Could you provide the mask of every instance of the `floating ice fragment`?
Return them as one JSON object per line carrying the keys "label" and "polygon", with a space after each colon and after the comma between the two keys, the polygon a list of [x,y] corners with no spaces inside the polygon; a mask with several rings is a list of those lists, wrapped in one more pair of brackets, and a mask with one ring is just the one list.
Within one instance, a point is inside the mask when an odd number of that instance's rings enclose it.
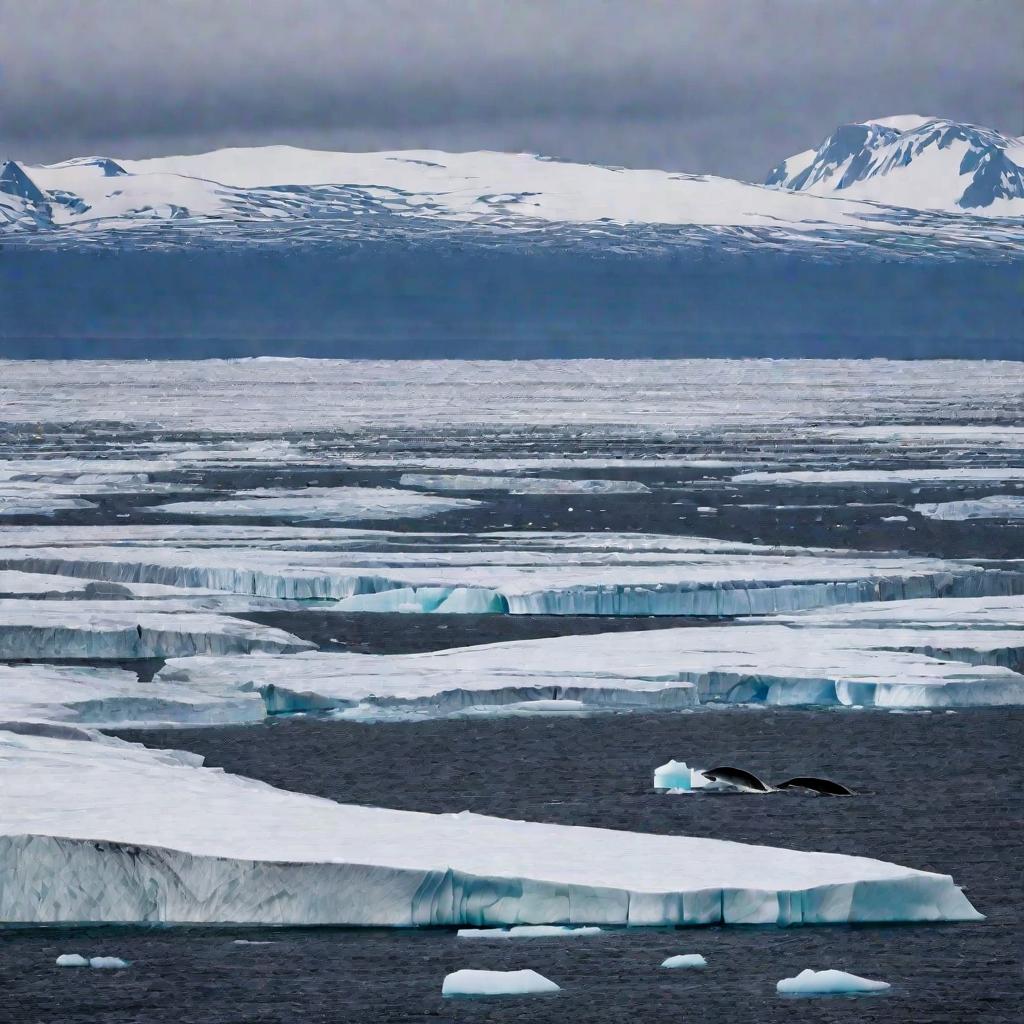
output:
{"label": "floating ice fragment", "polygon": [[458,929],[457,938],[492,939],[543,938],[550,937],[583,937],[602,933],[601,927],[591,926],[540,925],[520,925],[509,928]]}
{"label": "floating ice fragment", "polygon": [[984,498],[914,505],[914,510],[926,517],[937,520],[960,521],[995,518],[1018,519],[1024,518],[1024,497],[1011,495],[993,495]]}
{"label": "floating ice fragment", "polygon": [[128,967],[129,963],[121,958],[112,956],[98,956],[89,958],[89,967],[96,969],[119,969]]}
{"label": "floating ice fragment", "polygon": [[442,996],[449,997],[543,994],[561,991],[559,986],[535,971],[528,969],[516,971],[502,971],[462,969],[447,975],[444,980],[442,988]]}
{"label": "floating ice fragment", "polygon": [[89,966],[89,960],[79,954],[62,954],[56,958],[55,962],[57,966],[66,967],[85,967]]}
{"label": "floating ice fragment", "polygon": [[683,954],[669,957],[660,965],[664,968],[702,968],[707,966],[707,962],[703,955],[699,954]]}
{"label": "floating ice fragment", "polygon": [[908,517],[903,515],[894,515],[892,516],[886,516],[881,518],[881,522],[908,522]]}
{"label": "floating ice fragment", "polygon": [[655,769],[653,786],[656,790],[671,791],[677,793],[712,787],[713,783],[703,775],[701,769],[692,769],[684,762],[671,760]]}
{"label": "floating ice fragment", "polygon": [[868,979],[842,971],[832,969],[821,971],[806,969],[795,977],[782,979],[777,984],[777,993],[789,995],[816,995],[877,993],[888,990],[891,986],[886,982]]}

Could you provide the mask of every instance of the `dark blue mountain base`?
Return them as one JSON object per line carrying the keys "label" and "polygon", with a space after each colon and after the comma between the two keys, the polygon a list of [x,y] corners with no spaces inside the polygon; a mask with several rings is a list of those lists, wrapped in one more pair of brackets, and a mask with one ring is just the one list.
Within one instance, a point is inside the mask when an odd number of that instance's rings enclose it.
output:
{"label": "dark blue mountain base", "polygon": [[344,357],[421,358],[453,357],[510,358],[745,356],[1024,359],[1024,271],[1019,260],[889,261],[873,258],[826,261],[776,253],[606,254],[399,244],[280,250],[218,248],[98,251],[9,248],[0,252],[0,356],[10,358],[107,357],[170,358],[231,357],[263,354]]}

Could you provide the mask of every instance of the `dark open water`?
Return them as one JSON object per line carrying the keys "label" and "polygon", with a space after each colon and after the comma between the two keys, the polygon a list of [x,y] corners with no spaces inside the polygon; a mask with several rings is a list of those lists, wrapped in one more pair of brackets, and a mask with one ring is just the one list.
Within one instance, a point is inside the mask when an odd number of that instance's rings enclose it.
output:
{"label": "dark open water", "polygon": [[[609,932],[596,938],[489,943],[457,940],[452,931],[121,929],[0,932],[0,1020],[26,1024],[227,1024],[409,1021],[760,1024],[819,1022],[907,1024],[1016,1024],[1024,1018],[1024,947],[1022,874],[1024,709],[905,715],[877,712],[723,709],[671,715],[613,715],[580,720],[495,720],[366,726],[294,718],[250,727],[123,734],[155,745],[183,747],[206,754],[209,763],[292,789],[343,800],[436,811],[474,811],[568,823],[700,835],[874,856],[953,874],[988,920],[978,924]],[[650,769],[672,756],[700,764],[733,761],[771,777],[817,771],[844,781],[861,793],[850,800],[779,795],[663,797],[649,791]],[[539,970],[565,989],[557,996],[452,1002],[439,997],[443,974],[462,967]],[[795,1000],[775,996],[775,981],[807,967],[837,967],[891,982],[893,991],[882,997]],[[52,962],[60,952],[120,955],[134,962],[125,972],[59,969]],[[661,971],[660,960],[679,952],[703,952],[710,964],[705,971]],[[273,945],[234,945],[238,937],[272,941]]]}

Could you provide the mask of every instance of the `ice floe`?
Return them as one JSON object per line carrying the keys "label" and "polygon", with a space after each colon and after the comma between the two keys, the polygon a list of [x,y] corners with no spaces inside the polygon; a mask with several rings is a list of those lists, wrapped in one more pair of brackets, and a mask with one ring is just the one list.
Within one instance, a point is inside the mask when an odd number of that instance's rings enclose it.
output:
{"label": "ice floe", "polygon": [[549,994],[561,991],[559,986],[532,969],[525,969],[509,971],[462,969],[445,975],[442,987],[442,995],[446,997],[477,997]]}
{"label": "ice floe", "polygon": [[88,959],[79,954],[60,954],[55,961],[55,965],[63,967],[88,967],[90,963]]}
{"label": "ice floe", "polygon": [[84,659],[166,658],[202,654],[237,654],[255,652],[298,652],[315,646],[284,631],[224,615],[191,610],[181,612],[151,611],[141,604],[137,609],[115,601],[117,610],[104,610],[105,602],[0,600],[0,658],[17,659],[61,658]]}
{"label": "ice floe", "polygon": [[399,481],[402,486],[445,491],[503,491],[513,495],[648,493],[650,488],[640,482],[608,479],[570,479],[533,477],[429,474],[405,473]]}
{"label": "ice floe", "polygon": [[[1024,675],[1014,669],[1024,660],[1024,631],[1003,628],[905,627],[896,622],[846,626],[841,620],[816,626],[813,616],[794,618],[787,624],[772,622],[548,638],[407,655],[375,655],[310,652],[287,657],[191,658],[170,660],[157,676],[160,681],[259,688],[271,713],[332,710],[369,721],[387,711],[415,716],[463,713],[467,708],[515,705],[528,701],[570,701],[597,708],[681,709],[707,702],[848,705],[891,707],[946,707],[1024,703]],[[1015,610],[1024,607],[1024,598],[1016,598]]]}
{"label": "ice floe", "polygon": [[513,821],[470,814],[430,814],[337,804],[199,766],[195,755],[155,750],[81,731],[72,739],[53,728],[0,733],[4,783],[0,791],[0,921],[25,924],[105,922],[491,926],[529,924],[645,925],[704,924],[817,924],[850,922],[976,920],[978,914],[950,877],[865,858],[752,846],[726,841]]}
{"label": "ice floe", "polygon": [[670,969],[687,968],[702,968],[707,966],[707,962],[704,956],[700,954],[682,954],[668,957],[662,962],[661,967]]}
{"label": "ice floe", "polygon": [[265,706],[258,693],[231,685],[196,682],[183,685],[158,681],[140,682],[135,672],[115,668],[78,666],[33,665],[0,666],[0,722],[66,723],[99,727],[150,727],[164,725],[217,725],[259,721],[265,717]]}
{"label": "ice floe", "polygon": [[273,518],[337,522],[425,517],[456,509],[476,507],[481,503],[475,500],[443,497],[390,488],[350,487],[308,487],[300,490],[288,490],[267,488],[235,492],[233,496],[202,501],[174,502],[146,508],[147,514],[168,514],[190,516]]}
{"label": "ice floe", "polygon": [[491,545],[444,551],[351,552],[323,550],[242,548],[238,546],[146,547],[130,543],[114,545],[0,547],[0,568],[122,582],[147,582],[290,600],[336,600],[340,609],[369,611],[488,612],[518,614],[695,615],[723,616],[776,613],[852,602],[934,597],[962,597],[1014,593],[1024,588],[1024,575],[960,562],[916,557],[767,550],[688,538],[674,547],[653,537],[634,542],[566,540],[567,535],[519,543],[515,535],[491,538]]}
{"label": "ice floe", "polygon": [[587,937],[599,934],[604,930],[596,926],[532,925],[520,925],[507,928],[458,929],[457,938],[470,939],[513,939],[536,938],[570,938]]}
{"label": "ice floe", "polygon": [[811,969],[804,969],[797,976],[780,980],[776,987],[779,994],[796,995],[875,994],[889,990],[891,986],[885,982],[865,978],[838,970],[815,971]]}
{"label": "ice floe", "polygon": [[920,504],[913,506],[914,510],[925,517],[938,520],[961,521],[979,519],[1024,519],[1024,495],[993,495],[984,498],[944,502]]}
{"label": "ice floe", "polygon": [[818,470],[755,471],[732,476],[733,483],[770,484],[819,484],[828,485],[921,484],[980,483],[1014,481],[1024,481],[1024,467],[950,466],[942,468],[907,468],[895,470],[874,468],[839,470],[832,469]]}

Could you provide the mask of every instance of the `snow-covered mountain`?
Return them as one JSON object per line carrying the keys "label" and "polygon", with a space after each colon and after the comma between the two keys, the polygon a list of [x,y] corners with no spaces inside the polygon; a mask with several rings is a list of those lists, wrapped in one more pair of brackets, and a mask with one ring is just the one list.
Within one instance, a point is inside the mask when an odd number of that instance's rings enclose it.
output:
{"label": "snow-covered mountain", "polygon": [[919,209],[960,210],[991,216],[1024,216],[1024,138],[1011,138],[987,128],[916,115],[903,115],[841,126],[817,147],[787,158],[770,173],[765,184],[821,196],[835,196]]}
{"label": "snow-covered mountain", "polygon": [[530,154],[422,151],[335,153],[274,146],[140,160],[87,157],[39,167],[8,161],[0,166],[0,237],[37,244],[166,245],[231,243],[273,245],[454,238],[466,243],[537,244],[644,251],[708,244],[734,250],[752,247],[877,252],[899,256],[969,251],[1003,256],[1019,252],[1024,238],[1024,172],[1015,161],[1024,145],[989,130],[932,119],[905,117],[842,127],[819,148],[786,160],[762,186],[719,177],[569,163]]}

